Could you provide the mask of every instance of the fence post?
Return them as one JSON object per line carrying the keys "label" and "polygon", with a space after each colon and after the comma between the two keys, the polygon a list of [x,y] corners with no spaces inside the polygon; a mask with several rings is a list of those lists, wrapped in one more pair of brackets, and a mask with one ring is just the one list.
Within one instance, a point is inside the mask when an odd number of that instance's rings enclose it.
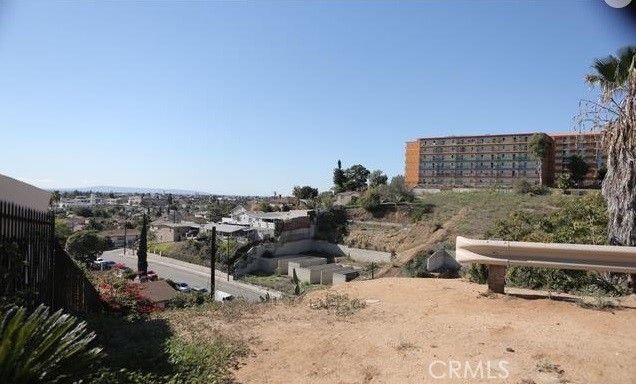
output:
{"label": "fence post", "polygon": [[504,294],[505,280],[506,267],[498,265],[488,265],[488,289],[490,292]]}

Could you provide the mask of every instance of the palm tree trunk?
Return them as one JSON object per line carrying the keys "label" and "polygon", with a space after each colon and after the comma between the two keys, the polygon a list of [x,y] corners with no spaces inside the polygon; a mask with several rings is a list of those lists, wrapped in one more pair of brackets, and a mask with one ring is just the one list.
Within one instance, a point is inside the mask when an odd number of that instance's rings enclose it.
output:
{"label": "palm tree trunk", "polygon": [[[602,185],[602,192],[607,201],[609,218],[608,233],[608,242],[612,245],[636,246],[636,109],[634,103],[634,94],[636,90],[636,76],[632,76],[632,82],[624,102],[625,103],[617,120],[610,123],[604,131],[604,143],[607,150],[607,173]],[[630,281],[630,290],[634,290],[634,281],[636,281],[636,275],[631,275],[628,280]]]}

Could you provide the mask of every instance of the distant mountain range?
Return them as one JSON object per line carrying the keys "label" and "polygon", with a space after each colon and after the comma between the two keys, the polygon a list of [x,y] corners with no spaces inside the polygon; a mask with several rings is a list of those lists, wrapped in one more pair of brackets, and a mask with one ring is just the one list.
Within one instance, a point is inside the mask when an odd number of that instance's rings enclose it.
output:
{"label": "distant mountain range", "polygon": [[101,186],[90,186],[92,187],[70,188],[51,189],[54,190],[58,190],[61,192],[71,192],[76,190],[82,192],[109,193],[123,193],[127,194],[136,193],[166,194],[181,195],[210,195],[210,193],[206,192],[188,190],[174,189],[149,188],[131,187]]}

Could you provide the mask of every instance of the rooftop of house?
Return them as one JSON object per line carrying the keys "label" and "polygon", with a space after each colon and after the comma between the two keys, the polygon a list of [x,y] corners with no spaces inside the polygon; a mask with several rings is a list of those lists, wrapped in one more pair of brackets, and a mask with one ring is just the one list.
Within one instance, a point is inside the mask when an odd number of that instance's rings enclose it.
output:
{"label": "rooftop of house", "polygon": [[179,228],[188,227],[199,228],[202,226],[201,225],[194,222],[188,221],[179,221],[175,222],[168,220],[162,219],[151,222],[151,226],[158,227],[165,226],[163,227]]}
{"label": "rooftop of house", "polygon": [[159,280],[155,281],[151,281],[140,284],[140,294],[148,299],[153,302],[163,302],[171,300],[177,296],[177,291],[170,286],[165,280]]}
{"label": "rooftop of house", "polygon": [[252,217],[265,220],[289,220],[295,218],[308,216],[310,211],[308,210],[289,210],[291,211],[275,212],[249,211],[245,213]]}
{"label": "rooftop of house", "polygon": [[204,225],[204,229],[207,231],[211,231],[214,226],[218,232],[225,233],[231,233],[248,230],[252,230],[250,228],[243,226],[239,225],[235,225],[220,223],[210,223]]}
{"label": "rooftop of house", "polygon": [[102,231],[101,233],[105,236],[140,236],[140,231],[136,229],[119,229],[115,230],[110,230]]}

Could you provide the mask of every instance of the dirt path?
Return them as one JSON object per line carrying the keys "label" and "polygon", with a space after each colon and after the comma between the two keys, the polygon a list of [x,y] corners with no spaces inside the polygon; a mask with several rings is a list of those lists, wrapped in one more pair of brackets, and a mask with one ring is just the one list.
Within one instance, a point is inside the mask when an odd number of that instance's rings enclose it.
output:
{"label": "dirt path", "polygon": [[[485,287],[461,280],[386,278],[344,284],[331,289],[366,301],[368,306],[342,319],[327,311],[308,308],[310,300],[323,296],[325,292],[313,292],[301,302],[294,305],[274,304],[257,314],[225,325],[250,340],[251,354],[242,360],[235,376],[239,383],[422,383],[532,383],[536,384],[577,383],[633,383],[636,376],[636,352],[633,347],[636,336],[636,301],[634,297],[622,299],[623,308],[614,312],[586,309],[576,304],[571,297],[563,296],[550,300],[545,293],[511,288],[512,295],[484,296]],[[203,332],[218,332],[212,327],[201,327]]]}
{"label": "dirt path", "polygon": [[399,252],[391,265],[388,265],[378,272],[377,277],[395,277],[400,276],[403,266],[411,260],[421,251],[427,249],[441,241],[447,236],[451,228],[468,213],[468,209],[463,207],[460,211],[443,224],[441,228],[434,232],[426,239],[421,243],[409,249]]}

